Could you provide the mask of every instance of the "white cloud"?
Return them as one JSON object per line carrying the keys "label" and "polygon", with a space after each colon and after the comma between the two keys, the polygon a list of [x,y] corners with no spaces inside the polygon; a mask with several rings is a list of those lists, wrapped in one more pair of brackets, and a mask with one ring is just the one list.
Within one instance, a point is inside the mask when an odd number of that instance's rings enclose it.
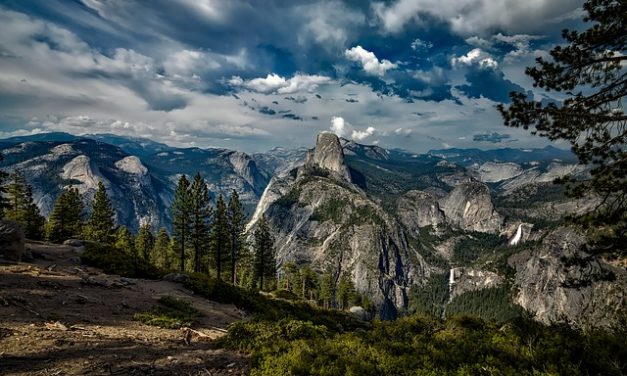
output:
{"label": "white cloud", "polygon": [[354,9],[350,9],[343,3],[336,1],[327,1],[323,2],[315,2],[311,4],[296,6],[293,10],[294,15],[297,19],[304,18],[303,26],[299,31],[297,38],[300,45],[307,45],[313,42],[323,48],[331,50],[343,49],[351,36],[366,20],[365,15]]}
{"label": "white cloud", "polygon": [[365,72],[371,75],[383,76],[386,72],[388,70],[397,68],[397,64],[393,63],[386,59],[380,61],[373,52],[368,51],[359,45],[345,51],[345,57],[353,61],[359,62]]}
{"label": "white cloud", "polygon": [[344,118],[337,116],[333,116],[331,120],[331,125],[330,129],[340,137],[349,138],[349,136],[352,140],[360,142],[375,134],[377,129],[371,126],[366,128],[366,130],[358,130],[354,128],[351,124],[344,120]]}
{"label": "white cloud", "polygon": [[401,31],[409,22],[422,23],[425,15],[435,17],[448,23],[454,32],[464,35],[480,34],[498,27],[505,30],[517,32],[533,29],[539,29],[548,24],[559,21],[564,14],[571,12],[581,6],[581,0],[537,0],[529,2],[516,0],[397,0],[391,3],[378,2],[373,5],[373,9],[384,31],[395,33]]}
{"label": "white cloud", "polygon": [[231,86],[242,87],[256,92],[268,94],[270,93],[289,94],[300,92],[313,92],[317,90],[320,85],[328,84],[332,82],[331,78],[319,75],[313,75],[295,74],[292,78],[288,79],[273,73],[263,78],[256,78],[249,80],[244,80],[238,76],[234,76],[227,81]]}
{"label": "white cloud", "polygon": [[465,65],[467,66],[476,65],[481,68],[488,69],[493,69],[497,68],[498,64],[491,56],[483,51],[479,48],[475,48],[464,55],[457,57],[452,58],[451,62],[454,67],[457,67]]}
{"label": "white cloud", "polygon": [[415,38],[412,42],[410,46],[414,51],[422,49],[429,49],[433,47],[432,43],[428,41],[424,41],[419,38]]}

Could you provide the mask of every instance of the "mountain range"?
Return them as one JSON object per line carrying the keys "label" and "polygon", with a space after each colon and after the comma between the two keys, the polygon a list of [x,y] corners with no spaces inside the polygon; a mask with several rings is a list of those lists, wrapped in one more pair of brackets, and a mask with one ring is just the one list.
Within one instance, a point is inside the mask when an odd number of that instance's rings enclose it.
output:
{"label": "mountain range", "polygon": [[575,326],[614,326],[625,311],[626,274],[623,269],[587,252],[582,235],[576,229],[559,223],[566,214],[586,211],[598,202],[593,197],[577,200],[566,198],[562,187],[553,184],[554,179],[568,174],[584,178],[588,168],[578,165],[572,153],[551,146],[541,149],[457,149],[435,150],[422,154],[361,144],[325,132],[318,135],[314,148],[287,149],[279,147],[253,155],[226,149],[177,148],[145,139],[103,134],[76,136],[64,133],[51,133],[0,140],[0,151],[5,157],[0,166],[4,170],[20,169],[33,187],[34,199],[44,215],[48,215],[59,192],[67,185],[77,186],[87,203],[95,192],[98,181],[103,181],[116,207],[117,221],[135,231],[143,223],[170,228],[169,208],[178,176],[199,173],[206,179],[213,196],[237,190],[251,218],[247,228],[252,231],[261,217],[266,217],[274,237],[279,269],[288,263],[312,267],[317,273],[329,273],[337,285],[341,276],[349,275],[358,293],[368,298],[382,318],[393,318],[407,311],[424,311],[442,316],[458,312],[500,317],[514,315],[520,307],[547,323],[562,321]]}

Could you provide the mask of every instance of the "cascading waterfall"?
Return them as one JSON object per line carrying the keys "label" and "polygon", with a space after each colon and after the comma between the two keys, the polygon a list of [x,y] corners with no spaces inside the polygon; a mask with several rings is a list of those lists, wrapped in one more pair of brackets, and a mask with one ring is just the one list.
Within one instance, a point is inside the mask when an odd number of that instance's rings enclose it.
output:
{"label": "cascading waterfall", "polygon": [[513,246],[517,245],[521,240],[522,236],[522,224],[519,224],[515,235],[511,240],[509,244]]}

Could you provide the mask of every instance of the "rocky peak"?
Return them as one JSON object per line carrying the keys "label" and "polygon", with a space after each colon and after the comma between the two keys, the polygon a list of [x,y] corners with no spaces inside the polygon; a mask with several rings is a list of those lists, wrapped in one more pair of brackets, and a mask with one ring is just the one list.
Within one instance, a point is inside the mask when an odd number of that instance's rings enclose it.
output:
{"label": "rocky peak", "polygon": [[330,132],[322,132],[318,134],[315,148],[309,151],[305,165],[306,168],[318,168],[330,171],[337,176],[347,181],[351,182],[351,177],[350,172],[345,162],[343,149],[338,136]]}
{"label": "rocky peak", "polygon": [[448,222],[464,230],[481,232],[496,233],[499,231],[503,223],[503,217],[496,211],[492,202],[489,188],[483,183],[475,181],[467,181],[456,186],[446,197],[441,200],[440,205]]}

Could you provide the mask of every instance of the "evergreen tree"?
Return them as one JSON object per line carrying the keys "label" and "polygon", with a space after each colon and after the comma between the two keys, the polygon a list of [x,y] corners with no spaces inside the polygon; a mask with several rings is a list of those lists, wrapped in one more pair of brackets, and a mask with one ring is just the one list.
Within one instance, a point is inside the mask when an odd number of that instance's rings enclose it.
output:
{"label": "evergreen tree", "polygon": [[219,195],[216,204],[211,234],[211,251],[216,272],[216,277],[221,280],[221,275],[224,264],[227,259],[230,242],[230,239],[228,225],[227,208],[222,196],[223,195]]}
{"label": "evergreen tree", "polygon": [[302,291],[301,295],[304,299],[313,300],[316,298],[315,293],[318,288],[318,277],[315,271],[314,271],[308,266],[304,266],[300,271],[300,275],[301,279],[300,284]]}
{"label": "evergreen tree", "polygon": [[[6,178],[8,177],[8,174],[2,170],[0,170],[0,218],[4,217],[4,210],[8,207],[8,203],[5,197],[6,190],[5,185]],[[0,152],[0,162],[4,161],[4,156]]]}
{"label": "evergreen tree", "polygon": [[150,227],[148,224],[143,224],[140,228],[135,239],[135,251],[140,259],[146,262],[150,262],[152,257],[152,253],[155,245],[155,240]]}
{"label": "evergreen tree", "polygon": [[192,248],[194,256],[194,272],[209,271],[208,263],[207,244],[209,243],[210,225],[212,210],[210,203],[209,191],[205,180],[197,173],[191,185],[191,227],[190,236]]}
{"label": "evergreen tree", "polygon": [[292,262],[288,262],[282,266],[283,277],[282,286],[283,288],[296,294],[300,294],[302,290],[301,281],[301,277],[300,272],[296,264]]}
{"label": "evergreen tree", "polygon": [[174,261],[172,255],[172,251],[171,240],[165,228],[161,228],[158,233],[155,242],[153,250],[152,257],[151,261],[157,266],[166,270],[172,270],[174,267]]}
{"label": "evergreen tree", "polygon": [[591,193],[599,195],[603,202],[592,212],[578,218],[579,222],[598,231],[600,245],[607,250],[613,249],[626,253],[627,235],[627,118],[622,102],[627,93],[627,5],[626,1],[606,0],[588,0],[583,7],[587,14],[583,21],[593,23],[586,31],[564,30],[562,36],[569,44],[556,46],[550,51],[551,59],[537,58],[537,66],[526,68],[526,74],[532,78],[535,86],[550,91],[565,92],[566,98],[560,103],[535,100],[524,93],[510,92],[512,102],[509,107],[498,105],[506,126],[532,128],[532,133],[553,140],[567,140],[581,163],[592,166],[590,177],[582,180],[560,179],[561,183],[567,183],[567,195],[574,197],[583,197]]}
{"label": "evergreen tree", "polygon": [[237,259],[236,278],[237,285],[243,287],[250,289],[255,289],[255,273],[254,260],[255,262],[254,254],[246,247],[242,245]]}
{"label": "evergreen tree", "polygon": [[106,243],[112,243],[114,239],[115,229],[115,225],[114,218],[115,214],[103,183],[99,181],[98,185],[98,189],[95,195],[92,207],[92,212],[86,225],[85,232],[86,237],[90,240]]}
{"label": "evergreen tree", "polygon": [[348,273],[344,273],[340,278],[338,285],[336,298],[340,309],[347,309],[354,301],[356,296],[355,287],[353,281]]}
{"label": "evergreen tree", "polygon": [[41,215],[37,206],[34,204],[32,196],[32,187],[28,185],[24,177],[19,171],[15,170],[10,176],[9,183],[6,188],[6,194],[8,205],[5,211],[5,218],[18,222],[22,227],[26,237],[37,240],[43,238],[43,228],[45,223],[45,219]]}
{"label": "evergreen tree", "polygon": [[236,284],[236,271],[237,261],[243,242],[243,238],[245,223],[245,215],[237,192],[233,189],[228,206],[228,228],[230,235],[230,255],[231,277],[232,284]]}
{"label": "evergreen tree", "polygon": [[135,259],[137,258],[137,253],[135,248],[134,241],[133,237],[128,228],[124,226],[120,226],[117,231],[115,235],[115,241],[114,246],[118,249],[127,253]]}
{"label": "evergreen tree", "polygon": [[320,284],[319,299],[321,300],[322,304],[325,308],[329,308],[333,306],[333,298],[335,285],[333,277],[330,272],[325,272],[320,279]]}
{"label": "evergreen tree", "polygon": [[68,188],[63,191],[57,199],[54,205],[46,227],[46,238],[52,242],[61,242],[75,236],[80,236],[82,232],[82,222],[83,204],[79,193],[76,188]]}
{"label": "evergreen tree", "polygon": [[276,275],[276,262],[273,244],[274,242],[267,223],[266,219],[262,217],[258,223],[258,227],[254,233],[254,244],[255,256],[254,264],[255,270],[255,278],[258,284],[260,290],[264,290],[264,281],[266,281],[274,279]]}
{"label": "evergreen tree", "polygon": [[186,242],[190,236],[191,224],[190,218],[191,210],[191,203],[190,184],[185,175],[182,175],[179,179],[175,193],[174,201],[172,205],[173,237],[179,250],[180,258],[180,271],[185,272],[185,264]]}

